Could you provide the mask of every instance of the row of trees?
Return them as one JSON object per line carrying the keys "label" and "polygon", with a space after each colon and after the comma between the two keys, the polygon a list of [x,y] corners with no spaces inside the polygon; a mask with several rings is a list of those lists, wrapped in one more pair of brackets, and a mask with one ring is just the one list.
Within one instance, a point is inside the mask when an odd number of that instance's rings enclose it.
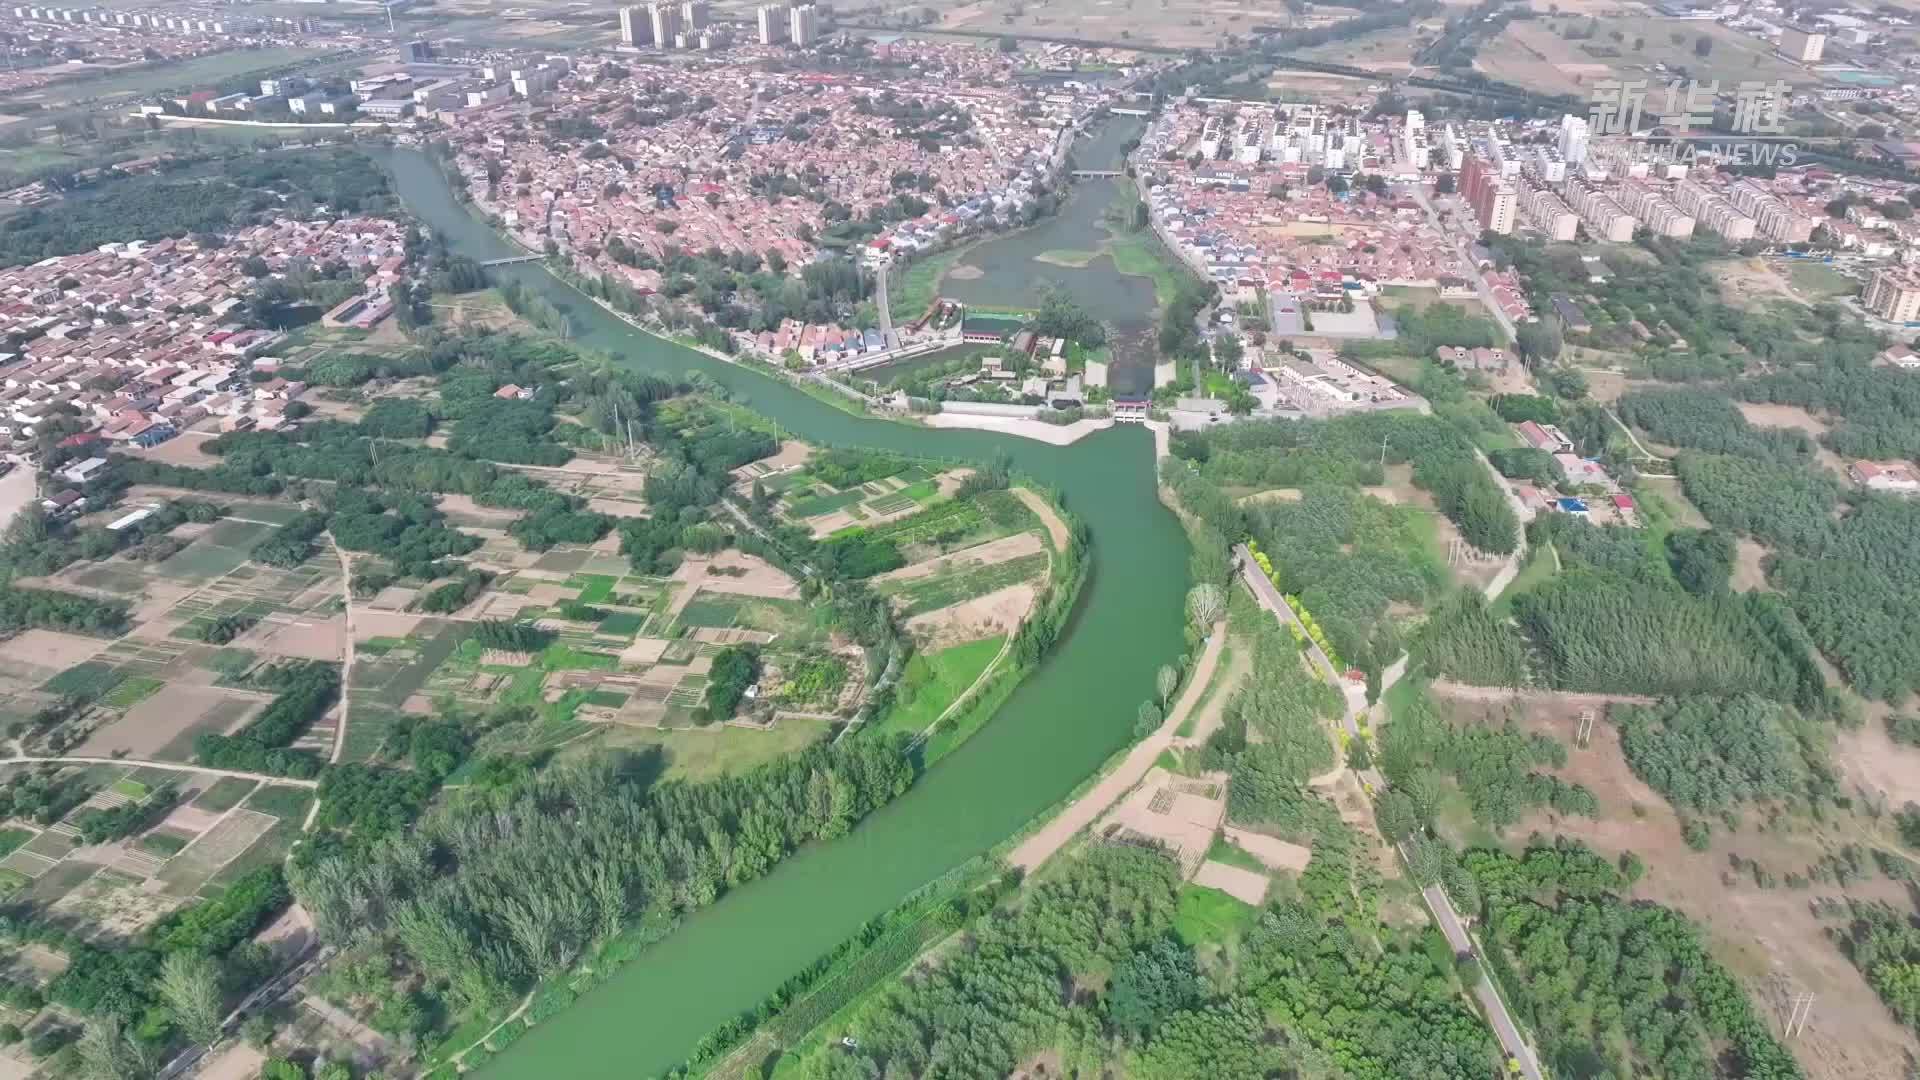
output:
{"label": "row of trees", "polygon": [[365,850],[321,859],[295,870],[294,890],[328,942],[382,941],[397,947],[411,973],[430,973],[455,1011],[475,1016],[499,1007],[537,980],[562,974],[637,919],[670,926],[675,914],[704,906],[732,887],[760,876],[801,844],[844,834],[858,819],[905,791],[914,776],[901,742],[889,739],[818,745],[745,774],[698,784],[653,784],[656,768],[643,761],[611,756],[550,768],[503,787],[477,790],[428,812],[411,831],[386,836]]}

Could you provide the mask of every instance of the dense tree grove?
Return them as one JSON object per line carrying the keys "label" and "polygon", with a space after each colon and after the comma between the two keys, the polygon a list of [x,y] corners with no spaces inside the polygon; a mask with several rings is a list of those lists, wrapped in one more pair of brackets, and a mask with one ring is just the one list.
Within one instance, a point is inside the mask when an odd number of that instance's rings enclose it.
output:
{"label": "dense tree grove", "polygon": [[[1521,687],[1528,680],[1528,659],[1523,640],[1502,620],[1492,614],[1482,596],[1474,590],[1461,590],[1439,605],[1411,643],[1410,653],[1428,674],[1450,678],[1469,685]],[[1534,558],[1549,558],[1547,554],[1535,554]]]}
{"label": "dense tree grove", "polygon": [[1276,829],[1286,834],[1310,836],[1320,821],[1313,811],[1325,805],[1306,789],[1306,781],[1335,765],[1335,748],[1326,722],[1340,714],[1342,704],[1337,691],[1313,677],[1291,637],[1272,620],[1263,620],[1252,644],[1255,668],[1249,681],[1228,701],[1222,726],[1208,741],[1203,759],[1208,768],[1230,772],[1228,816],[1238,824]]}
{"label": "dense tree grove", "polygon": [[1775,550],[1768,564],[1768,580],[1786,596],[1805,631],[1862,694],[1898,702],[1920,687],[1920,625],[1910,615],[1920,608],[1920,506],[1905,498],[1852,494],[1848,513],[1834,514],[1838,485],[1826,471],[1740,457],[1682,454],[1676,464],[1688,496],[1718,529],[1760,540]]}
{"label": "dense tree grove", "polygon": [[279,692],[265,710],[233,735],[203,733],[195,739],[195,757],[202,764],[217,768],[270,773],[305,778],[319,774],[322,760],[310,751],[290,749],[292,743],[331,707],[339,691],[339,672],[332,665],[316,662],[289,662],[267,673],[253,675],[256,685]]}
{"label": "dense tree grove", "polygon": [[1791,708],[1750,694],[1724,698],[1698,697],[1669,700],[1653,706],[1620,706],[1611,715],[1620,728],[1623,754],[1634,773],[1678,807],[1708,813],[1737,808],[1747,802],[1786,799],[1805,791],[1808,769],[1793,729],[1796,718]]}
{"label": "dense tree grove", "polygon": [[[1298,499],[1238,503],[1219,489],[1218,482],[1236,482],[1230,474],[1215,482],[1213,458],[1193,468],[1170,467],[1165,478],[1188,511],[1199,517],[1218,540],[1200,547],[1195,555],[1209,564],[1198,572],[1204,579],[1225,580],[1227,539],[1251,536],[1270,557],[1281,591],[1297,595],[1329,638],[1344,663],[1367,672],[1380,672],[1403,651],[1399,630],[1388,610],[1396,602],[1420,607],[1439,598],[1447,573],[1429,551],[1418,510],[1387,505],[1355,489],[1353,482],[1313,470]],[[1195,452],[1208,453],[1204,443]]]}
{"label": "dense tree grove", "polygon": [[[101,181],[100,197],[61,200],[57,205],[25,210],[0,221],[0,265],[21,265],[54,256],[90,250],[106,243],[231,231],[263,217],[304,216],[320,203],[343,215],[387,212],[394,204],[387,176],[370,159],[355,150],[307,150],[250,152],[221,160],[216,168],[190,160],[165,164],[151,175],[129,176],[113,173]],[[299,206],[290,208],[287,198],[297,199]]]}
{"label": "dense tree grove", "polygon": [[1382,451],[1388,464],[1413,464],[1415,483],[1432,493],[1440,507],[1477,549],[1501,555],[1515,550],[1519,525],[1509,505],[1461,432],[1444,419],[1412,413],[1380,412],[1320,421],[1277,420],[1224,425],[1212,431],[1176,434],[1171,446],[1174,456],[1194,464],[1213,483],[1256,488],[1303,487],[1318,481],[1349,485],[1383,483]]}
{"label": "dense tree grove", "polygon": [[1498,1066],[1488,1031],[1460,1002],[1444,946],[1382,928],[1373,917],[1371,858],[1336,819],[1321,834],[1297,897],[1274,902],[1235,947],[1234,961],[1203,978],[1191,944],[1173,933],[1179,877],[1175,863],[1154,851],[1097,844],[974,927],[961,947],[856,1014],[850,1044],[825,1048],[808,1062],[811,1075],[837,1080],[888,1075],[1003,1077],[1036,1052],[1057,1048],[1066,1070],[1093,1073],[1121,1062],[1129,1075],[1178,1078],[1337,1074],[1362,1080],[1438,1080],[1492,1074]]}
{"label": "dense tree grove", "polygon": [[1673,585],[1661,590],[1586,569],[1565,573],[1515,599],[1515,619],[1540,653],[1540,677],[1552,688],[1594,692],[1673,694],[1754,692],[1811,706],[1824,698],[1824,689],[1790,614],[1764,593],[1696,599]]}
{"label": "dense tree grove", "polygon": [[1667,908],[1619,896],[1626,883],[1613,865],[1579,844],[1563,841],[1555,846],[1535,844],[1518,857],[1494,850],[1471,850],[1463,858],[1479,902],[1465,905],[1480,912],[1487,960],[1524,1027],[1541,1040],[1542,1057],[1556,1075],[1610,1076],[1656,1075],[1676,1080],[1796,1080],[1804,1074],[1790,1053],[1774,1039],[1737,982],[1708,952],[1696,926]]}
{"label": "dense tree grove", "polygon": [[549,768],[502,789],[477,790],[425,814],[411,831],[386,837],[369,848],[296,867],[295,890],[327,941],[340,942],[369,935],[393,940],[436,995],[458,1010],[484,1011],[501,1005],[535,981],[562,973],[636,919],[655,925],[714,901],[725,889],[759,877],[803,842],[845,834],[860,818],[904,791],[913,781],[912,766],[897,739],[865,739],[815,746],[745,774],[697,784],[652,782],[655,770],[637,761],[609,757]]}
{"label": "dense tree grove", "polygon": [[704,707],[707,722],[723,722],[732,718],[746,692],[757,680],[760,668],[757,652],[752,646],[729,646],[714,656],[704,697]]}
{"label": "dense tree grove", "polygon": [[1744,400],[1797,406],[1841,418],[1821,439],[1842,457],[1876,460],[1920,457],[1920,388],[1907,372],[1891,367],[1874,367],[1862,362],[1780,370],[1734,383],[1732,391]]}
{"label": "dense tree grove", "polygon": [[1789,428],[1762,428],[1751,425],[1724,393],[1687,387],[1663,387],[1633,391],[1621,396],[1614,405],[1621,418],[1661,443],[1713,453],[1805,463],[1814,451],[1813,441],[1801,430]]}
{"label": "dense tree grove", "polygon": [[1860,970],[1899,1022],[1920,1034],[1920,929],[1911,915],[1900,912],[1886,904],[1849,901],[1850,921],[1844,930],[1834,932],[1840,947]]}
{"label": "dense tree grove", "polygon": [[125,629],[130,611],[128,605],[115,601],[104,601],[81,595],[53,590],[27,588],[0,582],[0,633],[11,634],[26,629],[41,628],[104,636],[116,635]]}
{"label": "dense tree grove", "polygon": [[1440,716],[1428,698],[1417,694],[1393,712],[1392,723],[1382,726],[1379,768],[1393,789],[1381,802],[1380,823],[1383,833],[1397,840],[1419,833],[1433,825],[1443,776],[1452,776],[1471,804],[1476,820],[1497,828],[1516,824],[1527,810],[1546,807],[1565,815],[1597,816],[1598,802],[1590,790],[1539,770],[1566,766],[1566,747],[1544,735],[1523,733],[1510,724],[1500,727],[1478,724],[1455,726]]}

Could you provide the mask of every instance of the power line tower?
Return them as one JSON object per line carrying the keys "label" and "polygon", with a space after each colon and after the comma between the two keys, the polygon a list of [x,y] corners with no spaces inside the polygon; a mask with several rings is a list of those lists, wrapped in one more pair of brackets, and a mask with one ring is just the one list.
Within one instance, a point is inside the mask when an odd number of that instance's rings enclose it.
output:
{"label": "power line tower", "polygon": [[1575,743],[1578,748],[1587,748],[1591,743],[1593,728],[1597,718],[1596,709],[1584,709],[1579,715],[1578,720]]}

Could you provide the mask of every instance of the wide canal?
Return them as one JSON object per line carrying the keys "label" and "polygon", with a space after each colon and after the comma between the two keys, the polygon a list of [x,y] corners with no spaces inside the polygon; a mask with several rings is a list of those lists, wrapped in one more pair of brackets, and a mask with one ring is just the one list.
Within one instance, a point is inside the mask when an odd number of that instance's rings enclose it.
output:
{"label": "wide canal", "polygon": [[[576,344],[612,353],[623,366],[674,374],[700,370],[802,440],[982,461],[1004,451],[1021,471],[1056,489],[1093,530],[1094,570],[1069,631],[1039,670],[1017,689],[990,724],[925,775],[911,791],[840,840],[808,847],[766,877],[727,895],[560,1015],[537,1026],[483,1070],[498,1080],[588,1080],[656,1075],[678,1064],[705,1033],[763,999],[777,985],[916,888],[1003,840],[1068,793],[1128,739],[1138,705],[1153,693],[1154,670],[1180,652],[1188,546],[1177,520],[1156,498],[1150,433],[1137,427],[1112,428],[1064,448],[983,432],[928,428],[853,416],[807,396],[777,379],[652,337],[621,322],[533,263],[498,270],[568,312]],[[425,155],[405,149],[383,153],[407,207],[459,253],[481,260],[519,254],[455,200],[443,174]],[[1089,197],[1114,197],[1112,185],[1090,185],[1063,213]],[[1047,277],[1073,282],[1074,268],[1047,266]]]}

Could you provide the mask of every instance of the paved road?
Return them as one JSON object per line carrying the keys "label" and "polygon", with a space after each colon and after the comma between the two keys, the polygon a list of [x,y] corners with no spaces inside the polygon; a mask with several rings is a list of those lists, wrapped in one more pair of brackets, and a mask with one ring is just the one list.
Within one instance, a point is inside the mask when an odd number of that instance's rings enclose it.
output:
{"label": "paved road", "polygon": [[1442,235],[1450,239],[1457,255],[1462,259],[1467,279],[1473,283],[1480,298],[1490,314],[1502,327],[1508,339],[1512,340],[1517,336],[1516,326],[1500,306],[1496,297],[1473,262],[1468,246],[1464,239],[1450,234],[1442,224],[1437,211],[1422,185],[1410,185],[1410,191],[1425,211],[1430,222]]}
{"label": "paved road", "polygon": [[[1521,1074],[1528,1080],[1545,1080],[1534,1054],[1507,1011],[1503,1001],[1483,972],[1480,984],[1472,988],[1506,1054],[1519,1063]],[[1277,589],[1260,570],[1245,545],[1237,545],[1234,549],[1242,574],[1259,603],[1286,623],[1296,624],[1296,617]],[[1428,887],[1422,891],[1442,930],[1456,954],[1475,952],[1472,942],[1451,900],[1439,887]],[[1344,686],[1324,652],[1309,639],[1307,652],[1315,666],[1339,688]],[[1358,739],[1357,713],[1352,698],[1343,694],[1343,719],[1350,734]],[[1384,779],[1371,767],[1358,773],[1368,794],[1385,790]]]}
{"label": "paved road", "polygon": [[1094,821],[1145,777],[1160,755],[1171,745],[1180,725],[1199,700],[1218,663],[1227,636],[1224,621],[1215,626],[1181,696],[1158,729],[1131,749],[1120,765],[1100,779],[1093,788],[1075,800],[1015,849],[1008,863],[1029,872],[1037,868]]}
{"label": "paved road", "polygon": [[126,765],[168,771],[193,773],[224,777],[233,777],[306,788],[317,788],[317,781],[297,779],[261,773],[213,768],[175,762],[96,756],[21,756],[0,759],[0,765],[30,763]]}
{"label": "paved road", "polygon": [[[1521,1074],[1528,1080],[1544,1080],[1544,1075],[1531,1048],[1525,1041],[1490,979],[1483,971],[1479,982],[1473,990],[1503,1047],[1511,1058],[1518,1062]],[[1476,953],[1473,943],[1445,891],[1436,885],[1423,889],[1423,895],[1438,918],[1441,930],[1456,954]]]}

